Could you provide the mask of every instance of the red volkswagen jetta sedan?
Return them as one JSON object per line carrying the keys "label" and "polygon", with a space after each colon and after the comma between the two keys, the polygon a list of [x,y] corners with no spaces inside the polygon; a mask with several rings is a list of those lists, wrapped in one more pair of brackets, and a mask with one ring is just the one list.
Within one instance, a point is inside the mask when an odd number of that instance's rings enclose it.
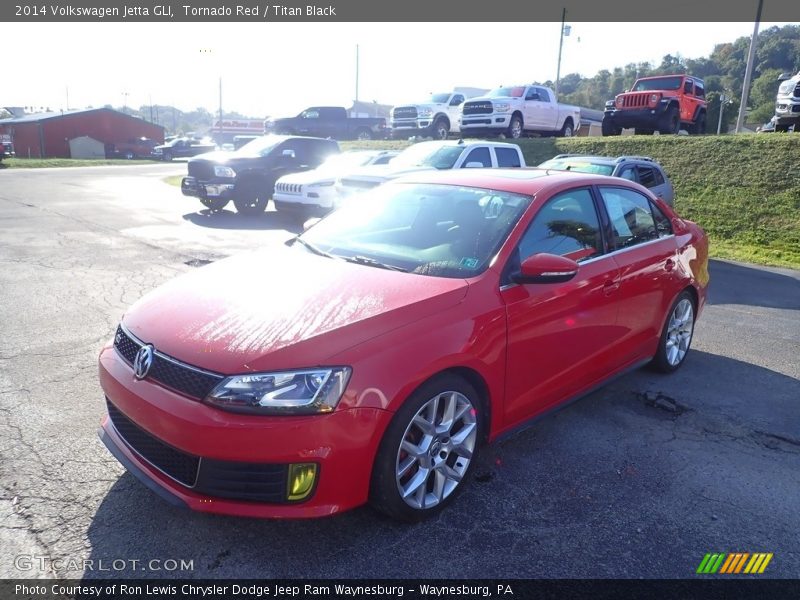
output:
{"label": "red volkswagen jetta sedan", "polygon": [[282,247],[268,248],[226,259],[176,279],[142,298],[125,314],[113,340],[99,355],[99,374],[109,410],[99,434],[112,453],[150,488],[173,503],[208,512],[275,518],[331,515],[369,502],[392,517],[416,521],[442,510],[466,483],[481,445],[515,430],[548,411],[629,370],[648,363],[665,372],[677,370],[688,354],[695,321],[706,299],[708,242],[700,226],[681,218],[639,184],[615,178],[529,169],[432,173],[381,186],[353,201]]}

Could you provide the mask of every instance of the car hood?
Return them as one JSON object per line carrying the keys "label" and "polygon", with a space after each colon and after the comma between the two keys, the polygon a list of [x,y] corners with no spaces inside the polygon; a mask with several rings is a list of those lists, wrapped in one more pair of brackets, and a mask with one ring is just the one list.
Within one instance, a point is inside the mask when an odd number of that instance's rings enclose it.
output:
{"label": "car hood", "polygon": [[315,170],[301,172],[288,174],[279,178],[277,182],[299,185],[305,185],[324,182],[334,182],[337,178],[338,172],[332,169],[326,170]]}
{"label": "car hood", "polygon": [[386,165],[379,165],[367,166],[350,173],[341,179],[354,179],[367,181],[385,181],[403,176],[404,175],[424,171],[430,171],[435,169],[429,166],[393,166],[391,163]]}
{"label": "car hood", "polygon": [[464,298],[468,285],[465,280],[441,278],[391,271],[311,254],[299,248],[279,246],[245,254],[218,262],[177,278],[147,295],[132,306],[123,319],[124,325],[133,335],[171,357],[197,367],[226,374],[264,370],[298,368],[323,364],[330,357],[370,339],[455,306]]}

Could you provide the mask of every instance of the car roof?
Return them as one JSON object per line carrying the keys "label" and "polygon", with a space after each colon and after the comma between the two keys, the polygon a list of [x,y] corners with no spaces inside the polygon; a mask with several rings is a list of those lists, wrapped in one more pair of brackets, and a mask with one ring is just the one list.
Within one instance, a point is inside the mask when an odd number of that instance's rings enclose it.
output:
{"label": "car roof", "polygon": [[475,187],[528,195],[534,195],[542,191],[556,188],[569,187],[576,185],[608,184],[628,186],[628,180],[607,176],[532,167],[495,169],[484,168],[423,171],[406,175],[395,180],[406,183],[428,183],[450,185],[462,185],[468,187]]}
{"label": "car roof", "polygon": [[644,163],[651,165],[660,166],[659,163],[652,158],[647,156],[625,155],[614,157],[577,154],[560,154],[544,162],[574,159],[588,161],[597,164],[609,165],[609,166],[632,162]]}

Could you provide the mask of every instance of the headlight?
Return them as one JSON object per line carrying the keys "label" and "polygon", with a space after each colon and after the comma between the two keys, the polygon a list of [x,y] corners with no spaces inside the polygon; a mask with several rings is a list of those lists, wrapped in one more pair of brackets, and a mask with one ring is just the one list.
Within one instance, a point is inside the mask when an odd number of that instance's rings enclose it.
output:
{"label": "headlight", "polygon": [[505,112],[509,111],[510,107],[510,103],[493,103],[493,108],[495,112]]}
{"label": "headlight", "polygon": [[423,117],[423,118],[432,116],[433,112],[434,111],[430,108],[425,108],[422,107],[418,108],[418,117]]}
{"label": "headlight", "polygon": [[655,94],[651,94],[650,99],[650,103],[655,103],[659,101],[661,95],[653,93]]}
{"label": "headlight", "polygon": [[344,392],[351,373],[350,367],[337,367],[240,375],[228,377],[218,384],[206,398],[206,402],[222,409],[234,412],[269,415],[288,415],[328,413],[334,410]]}
{"label": "headlight", "polygon": [[787,94],[795,87],[796,83],[795,81],[786,81],[779,86],[778,92],[781,94]]}
{"label": "headlight", "polygon": [[616,103],[618,106],[622,106],[624,101],[623,97],[622,96],[618,96],[616,99]]}
{"label": "headlight", "polygon": [[335,180],[327,180],[325,181],[315,182],[308,185],[308,187],[312,188],[321,187],[327,187],[332,186],[335,184]]}
{"label": "headlight", "polygon": [[214,167],[214,173],[216,177],[236,178],[236,173],[231,167],[221,166],[218,165]]}

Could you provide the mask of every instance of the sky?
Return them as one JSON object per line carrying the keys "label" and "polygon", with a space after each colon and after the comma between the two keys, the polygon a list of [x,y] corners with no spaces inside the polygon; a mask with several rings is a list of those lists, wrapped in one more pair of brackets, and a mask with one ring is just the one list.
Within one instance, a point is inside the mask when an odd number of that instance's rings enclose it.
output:
{"label": "sky", "polygon": [[[18,23],[4,29],[3,46],[17,50],[4,58],[0,78],[0,106],[42,106],[54,109],[114,106],[172,105],[187,112],[201,106],[213,112],[218,111],[221,78],[223,109],[258,118],[294,115],[309,105],[350,105],[356,96],[356,44],[359,52],[358,100],[391,105],[423,100],[429,92],[450,90],[456,86],[483,88],[556,79],[560,23],[212,23]],[[562,47],[561,74],[595,75],[599,70],[647,61],[658,65],[665,54],[694,58],[710,55],[715,45],[753,34],[753,23],[574,23]],[[761,31],[774,25],[762,22]]]}

